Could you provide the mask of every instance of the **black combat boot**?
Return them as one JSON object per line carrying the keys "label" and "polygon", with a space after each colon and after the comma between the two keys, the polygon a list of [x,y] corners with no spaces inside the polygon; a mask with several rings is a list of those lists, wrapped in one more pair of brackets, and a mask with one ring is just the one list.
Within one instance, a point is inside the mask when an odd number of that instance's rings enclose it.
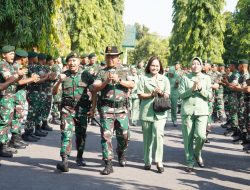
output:
{"label": "black combat boot", "polygon": [[63,157],[62,155],[62,162],[58,163],[57,165],[57,169],[61,171],[62,172],[69,172],[68,161],[68,157],[64,155]]}
{"label": "black combat boot", "polygon": [[60,119],[54,116],[53,117],[52,115],[51,124],[60,125],[61,124]]}
{"label": "black combat boot", "polygon": [[13,157],[13,153],[9,151],[7,143],[5,144],[0,144],[0,156],[3,157],[9,157],[9,158]]}
{"label": "black combat boot", "polygon": [[104,175],[110,175],[108,174],[113,173],[112,161],[110,160],[106,160],[104,161],[105,163],[105,167],[103,171],[101,171],[101,174]]}
{"label": "black combat boot", "polygon": [[224,135],[227,136],[232,136],[234,134],[235,130],[235,128],[231,128],[233,127],[229,128],[228,128],[226,132],[224,132]]}
{"label": "black combat boot", "polygon": [[26,131],[24,132],[26,133],[22,134],[22,139],[27,142],[36,142],[40,139],[38,139],[31,133]]}
{"label": "black combat boot", "polygon": [[42,129],[48,131],[53,131],[53,128],[49,126],[47,120],[44,120],[42,124],[41,130]]}
{"label": "black combat boot", "polygon": [[19,138],[18,139],[19,134],[16,134],[12,133],[12,136],[10,142],[10,147],[12,147],[18,149],[25,149],[26,147],[23,143],[22,144]]}
{"label": "black combat boot", "polygon": [[38,124],[35,128],[35,132],[34,135],[40,137],[46,137],[47,136],[47,132],[44,132],[42,131],[40,126]]}
{"label": "black combat boot", "polygon": [[27,147],[29,144],[24,141],[23,140],[21,135],[21,131],[18,135],[17,133],[17,138],[19,143],[22,144]]}
{"label": "black combat boot", "polygon": [[76,164],[79,166],[86,166],[86,162],[83,158],[83,151],[78,151],[77,154]]}
{"label": "black combat boot", "polygon": [[127,163],[127,159],[126,161],[124,152],[119,152],[117,151],[118,158],[119,164],[121,167],[125,167]]}

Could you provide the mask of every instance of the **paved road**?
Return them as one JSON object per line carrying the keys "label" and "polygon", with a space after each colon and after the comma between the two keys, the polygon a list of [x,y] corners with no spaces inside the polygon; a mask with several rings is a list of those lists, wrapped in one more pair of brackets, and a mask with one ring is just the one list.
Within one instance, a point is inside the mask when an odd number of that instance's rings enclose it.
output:
{"label": "paved road", "polygon": [[[116,160],[114,164],[114,173],[108,176],[103,176],[99,174],[103,168],[103,164],[101,160],[101,153],[99,129],[97,126],[89,126],[88,129],[87,143],[85,155],[88,166],[80,168],[75,165],[75,161],[76,151],[74,150],[70,159],[70,172],[66,173],[61,173],[57,171],[55,166],[60,159],[59,155],[60,137],[59,126],[53,126],[54,131],[49,133],[49,135],[38,142],[30,144],[25,150],[20,150],[14,158],[1,160],[2,166],[0,169],[0,190],[54,190],[97,189],[106,190],[115,189],[138,190],[171,189],[177,190],[202,189],[210,190],[233,189],[250,190],[250,156],[243,152],[241,145],[235,145],[230,142],[231,138],[222,136],[223,130],[216,125],[210,137],[212,142],[206,145],[204,149],[203,157],[207,168],[196,168],[196,174],[187,174],[184,170],[184,153],[180,126],[174,127],[170,124],[165,128],[164,159],[165,172],[162,174],[158,174],[154,165],[151,171],[147,171],[143,170],[143,152],[141,127],[131,127],[131,139],[128,151],[128,166],[124,168],[119,167]],[[116,141],[114,138],[114,146]]]}

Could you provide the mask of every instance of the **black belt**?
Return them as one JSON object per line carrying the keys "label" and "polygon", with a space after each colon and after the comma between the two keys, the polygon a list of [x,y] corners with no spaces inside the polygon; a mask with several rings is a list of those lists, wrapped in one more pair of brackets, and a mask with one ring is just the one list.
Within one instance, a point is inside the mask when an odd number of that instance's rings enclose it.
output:
{"label": "black belt", "polygon": [[114,102],[102,100],[100,102],[101,106],[107,106],[111,108],[115,108],[126,107],[127,106],[127,102],[126,101],[120,102]]}

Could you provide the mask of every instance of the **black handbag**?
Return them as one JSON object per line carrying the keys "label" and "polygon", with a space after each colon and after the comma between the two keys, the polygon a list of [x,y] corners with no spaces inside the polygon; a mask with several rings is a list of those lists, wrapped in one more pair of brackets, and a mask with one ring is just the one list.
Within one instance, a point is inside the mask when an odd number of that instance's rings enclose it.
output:
{"label": "black handbag", "polygon": [[171,102],[169,98],[162,96],[157,95],[154,99],[153,106],[153,110],[156,112],[163,112],[168,110],[171,109]]}

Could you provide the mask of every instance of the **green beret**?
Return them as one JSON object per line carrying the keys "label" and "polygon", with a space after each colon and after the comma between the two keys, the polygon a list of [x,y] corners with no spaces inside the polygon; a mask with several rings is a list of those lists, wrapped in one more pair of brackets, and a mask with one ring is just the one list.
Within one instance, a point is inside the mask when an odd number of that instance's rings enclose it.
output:
{"label": "green beret", "polygon": [[15,47],[14,46],[6,45],[7,46],[3,46],[1,50],[1,53],[7,53],[15,51]]}
{"label": "green beret", "polygon": [[88,57],[90,59],[97,56],[96,55],[95,53],[94,53],[90,53]]}
{"label": "green beret", "polygon": [[103,66],[106,65],[106,61],[101,61],[100,64],[101,65]]}
{"label": "green beret", "polygon": [[174,65],[179,64],[181,63],[178,61],[177,60],[174,64]]}
{"label": "green beret", "polygon": [[234,60],[232,60],[231,59],[230,64],[234,65],[238,65],[238,61]]}
{"label": "green beret", "polygon": [[51,55],[47,55],[47,59],[46,57],[47,61],[53,60],[53,57]]}
{"label": "green beret", "polygon": [[15,51],[15,55],[21,57],[28,57],[28,53],[24,50],[20,49],[18,49]]}
{"label": "green beret", "polygon": [[81,58],[86,58],[90,56],[86,53],[85,53],[81,55]]}
{"label": "green beret", "polygon": [[240,59],[242,60],[239,60],[239,64],[249,64],[248,60],[244,59]]}
{"label": "green beret", "polygon": [[37,53],[32,51],[33,52],[29,51],[31,52],[28,52],[28,58],[34,58],[38,56],[38,54]]}
{"label": "green beret", "polygon": [[47,55],[43,53],[39,53],[38,55],[38,59],[46,59],[47,57]]}
{"label": "green beret", "polygon": [[223,63],[219,63],[218,66],[225,66],[225,64]]}
{"label": "green beret", "polygon": [[68,54],[66,58],[66,62],[69,62],[67,61],[71,58],[80,58],[80,55],[76,52],[72,52]]}

